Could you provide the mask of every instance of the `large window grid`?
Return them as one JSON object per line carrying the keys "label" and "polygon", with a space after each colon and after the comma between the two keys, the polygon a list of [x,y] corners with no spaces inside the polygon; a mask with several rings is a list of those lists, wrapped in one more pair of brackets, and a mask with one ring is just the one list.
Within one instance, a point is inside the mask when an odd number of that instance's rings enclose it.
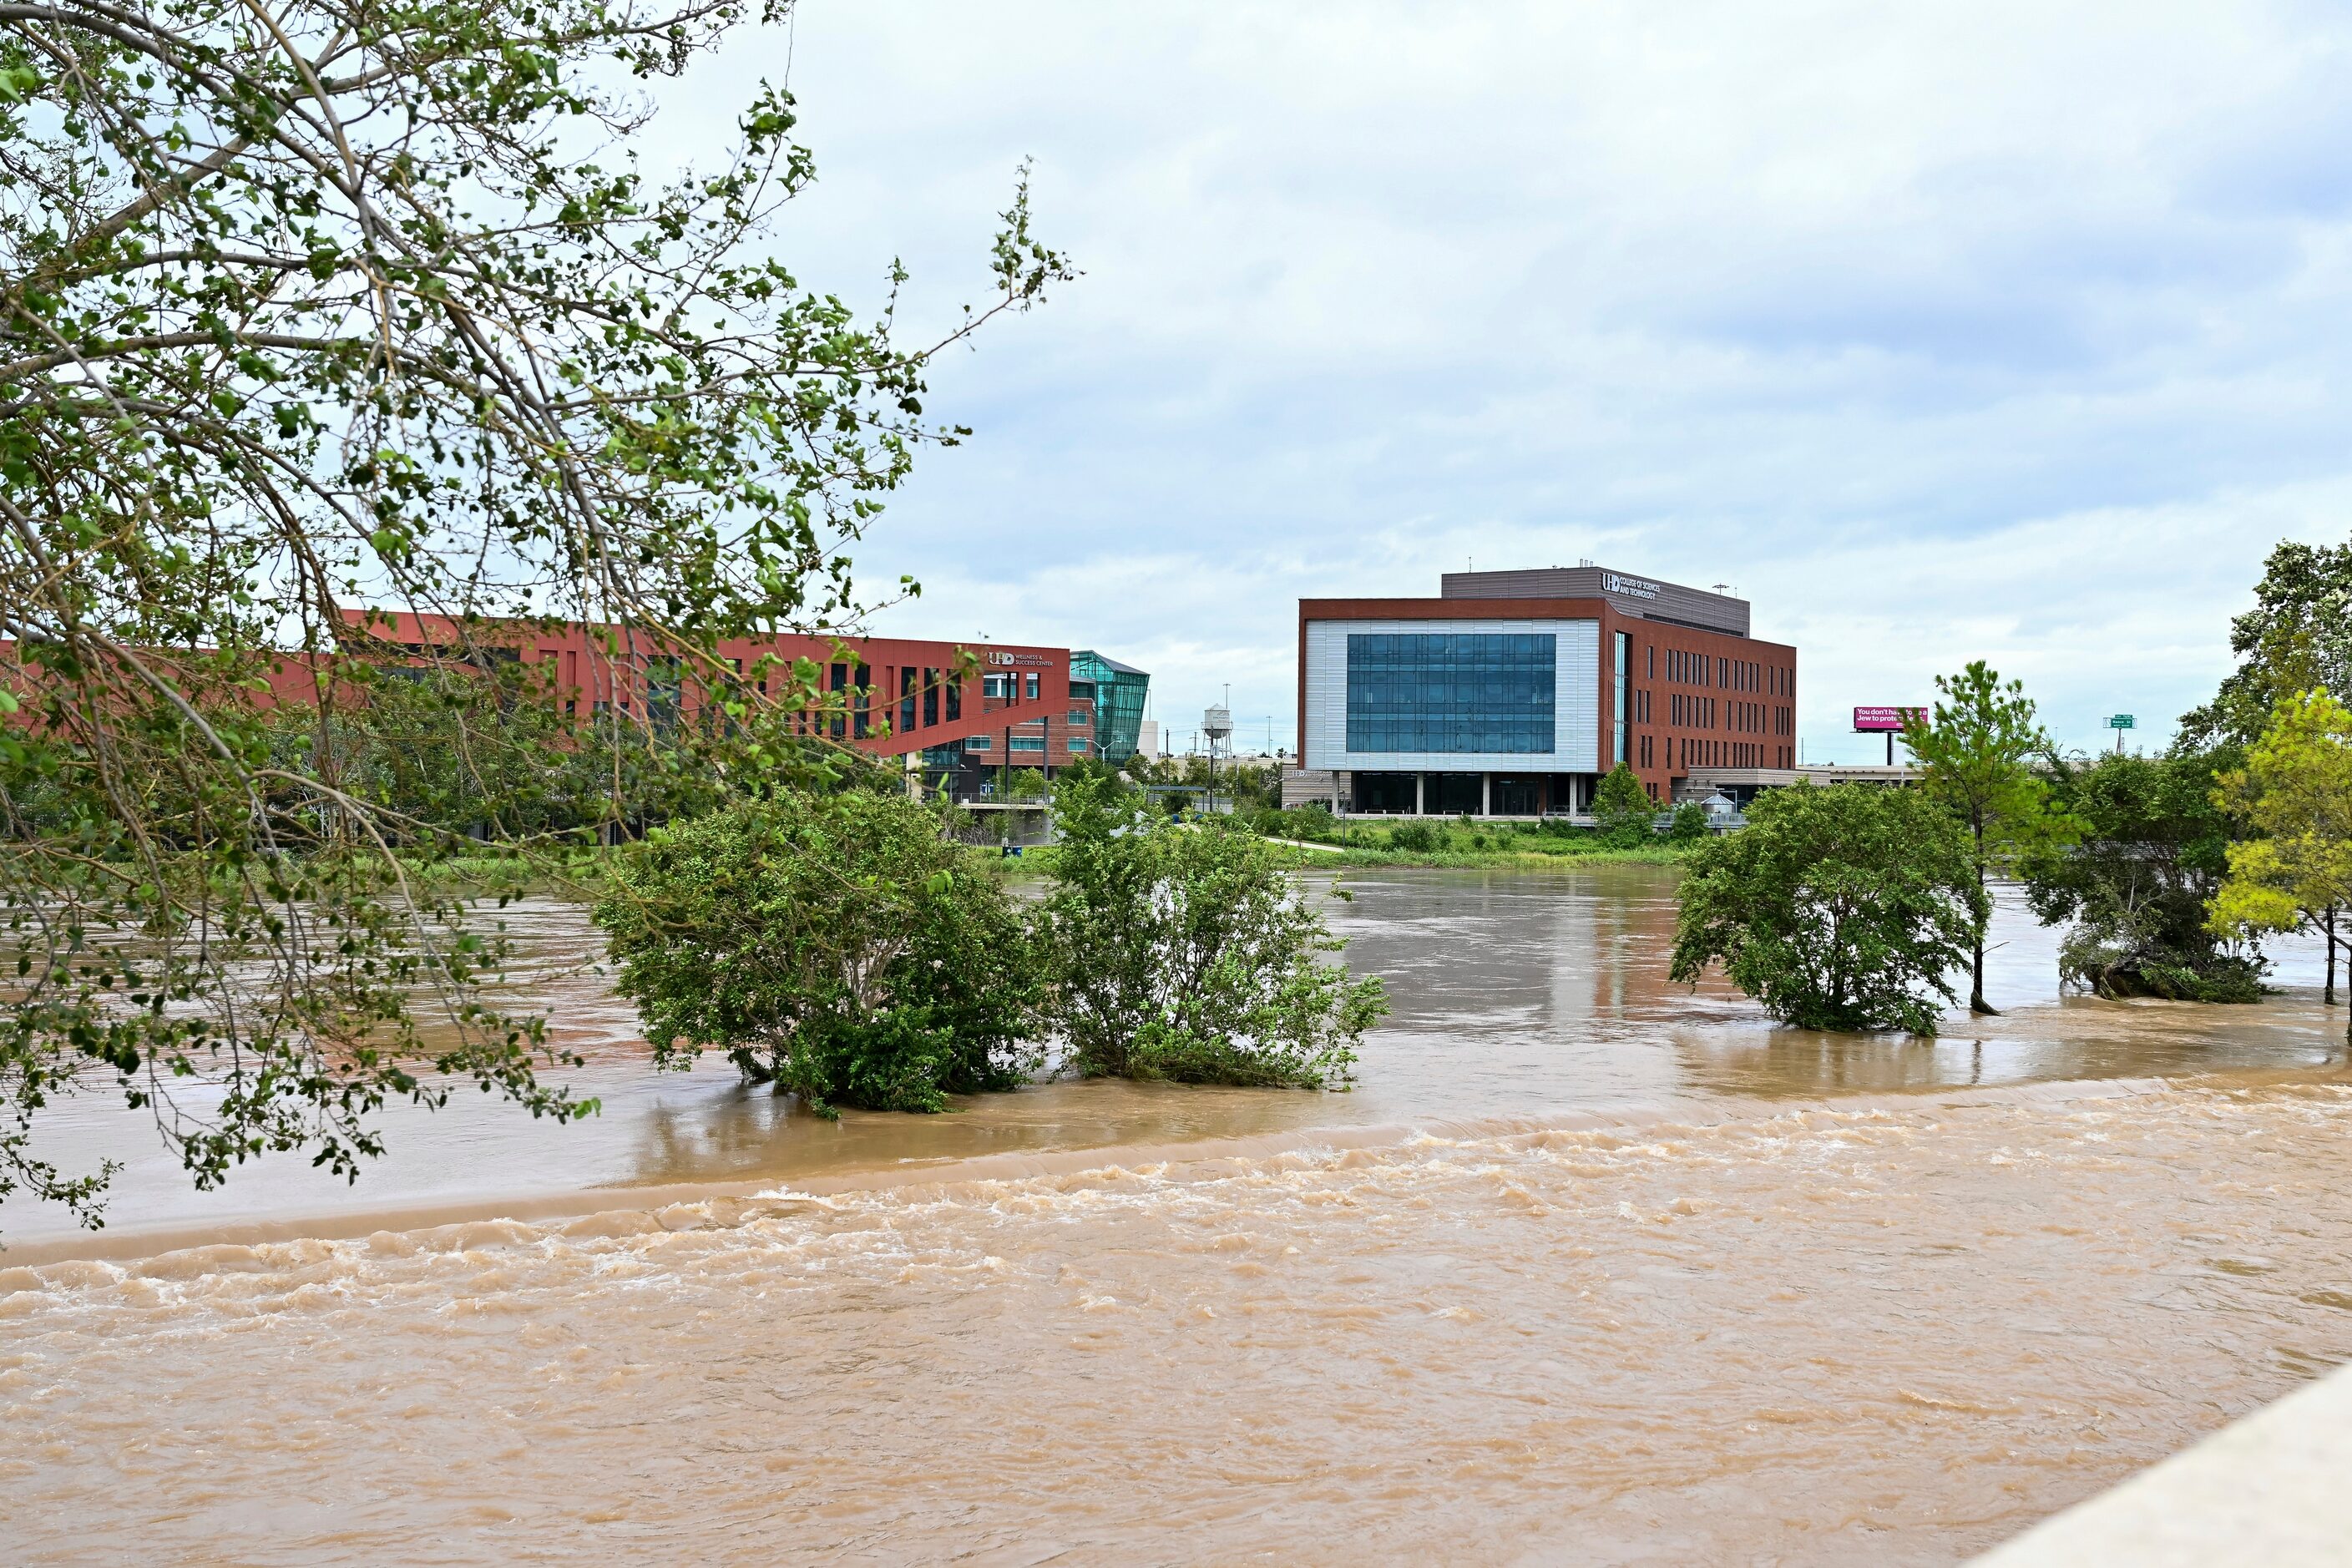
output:
{"label": "large window grid", "polygon": [[1348,638],[1347,746],[1354,753],[1551,753],[1555,748],[1557,639],[1550,634],[1453,633],[1449,634],[1350,633]]}

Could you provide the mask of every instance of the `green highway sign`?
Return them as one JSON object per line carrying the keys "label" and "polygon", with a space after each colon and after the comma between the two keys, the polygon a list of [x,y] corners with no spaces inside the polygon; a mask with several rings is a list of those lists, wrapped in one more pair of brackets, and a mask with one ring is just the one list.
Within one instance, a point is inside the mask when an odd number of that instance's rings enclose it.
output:
{"label": "green highway sign", "polygon": [[2135,716],[2129,714],[2114,714],[2106,720],[2106,726],[2117,730],[2132,729],[2136,727]]}

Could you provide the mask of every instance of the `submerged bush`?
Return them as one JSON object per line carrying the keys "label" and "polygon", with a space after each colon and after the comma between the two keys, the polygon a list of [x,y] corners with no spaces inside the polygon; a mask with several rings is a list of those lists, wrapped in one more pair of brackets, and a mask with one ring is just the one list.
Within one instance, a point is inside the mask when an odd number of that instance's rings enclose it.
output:
{"label": "submerged bush", "polygon": [[1833,1030],[1900,1029],[1923,1036],[1936,1033],[1940,1007],[1958,999],[1947,977],[1966,968],[1989,905],[1961,830],[1948,812],[1916,790],[1843,785],[1776,789],[1758,797],[1744,830],[1699,846],[1682,885],[1671,978],[1691,984],[1718,961],[1732,983],[1776,1016],[1807,1027]]}
{"label": "submerged bush", "polygon": [[747,1078],[800,1094],[823,1114],[838,1106],[920,1111],[943,1110],[946,1095],[1015,1087],[1039,1058],[1020,1043],[1030,1029],[1039,986],[1034,950],[1018,910],[982,861],[941,838],[940,818],[923,805],[898,795],[855,791],[823,796],[796,793],[743,803],[657,832],[625,856],[594,913],[619,968],[617,990],[636,1003],[659,1067],[685,1068],[703,1048],[723,1049]]}
{"label": "submerged bush", "polygon": [[1281,869],[1274,850],[1262,840],[1221,818],[1184,826],[1160,821],[1087,780],[1072,780],[1056,792],[1057,847],[1041,933],[1051,984],[1048,1016],[1069,1049],[1068,1066],[1081,1074],[1230,1085],[1336,1087],[1348,1080],[1361,1032],[1387,1011],[1378,978],[1357,979],[1322,957],[1343,946]]}
{"label": "submerged bush", "polygon": [[2108,922],[2080,921],[2067,933],[2059,949],[2058,968],[2062,987],[2076,987],[2113,1000],[2141,997],[2221,1004],[2252,1004],[2263,998],[2266,963],[2260,956],[2222,952],[2185,952],[2137,927],[2125,911],[2113,911]]}
{"label": "submerged bush", "polygon": [[2227,874],[2232,825],[2215,799],[2216,784],[2232,759],[2231,754],[2177,749],[2153,758],[2116,753],[2081,762],[2060,759],[2053,769],[2053,794],[2081,827],[2074,841],[2042,847],[2021,861],[2020,874],[2035,914],[2045,922],[2072,922],[2058,956],[2061,984],[2111,998],[2143,997],[2219,1003],[2251,1003],[2261,999],[2265,963],[2252,944],[2225,938],[2208,925],[2208,907]]}

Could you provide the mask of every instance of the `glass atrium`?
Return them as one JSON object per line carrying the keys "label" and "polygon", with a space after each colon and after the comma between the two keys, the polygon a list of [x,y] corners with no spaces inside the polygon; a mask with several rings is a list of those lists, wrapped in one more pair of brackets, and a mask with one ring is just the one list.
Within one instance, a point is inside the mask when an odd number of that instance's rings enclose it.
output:
{"label": "glass atrium", "polygon": [[1082,683],[1092,684],[1096,712],[1095,737],[1098,755],[1111,763],[1124,763],[1137,752],[1150,679],[1148,673],[1087,650],[1077,650],[1071,655],[1070,678],[1075,689]]}

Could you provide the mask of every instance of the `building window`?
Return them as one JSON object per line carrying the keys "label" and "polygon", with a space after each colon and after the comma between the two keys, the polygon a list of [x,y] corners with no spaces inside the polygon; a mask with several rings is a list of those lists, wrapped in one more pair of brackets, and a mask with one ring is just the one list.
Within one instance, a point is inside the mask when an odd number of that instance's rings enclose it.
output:
{"label": "building window", "polygon": [[1354,634],[1348,637],[1347,746],[1352,753],[1549,753],[1555,750],[1557,641],[1549,634]]}
{"label": "building window", "polygon": [[1028,736],[1016,734],[1010,737],[1009,751],[1015,753],[1029,752],[1042,753],[1045,749],[1045,739],[1042,736]]}
{"label": "building window", "polygon": [[1013,694],[1013,677],[1001,674],[989,674],[982,677],[982,695],[984,700],[1010,700]]}
{"label": "building window", "polygon": [[1085,738],[1072,737],[1067,740],[1067,746],[1072,753],[1085,753],[1088,749],[1088,742]]}
{"label": "building window", "polygon": [[[657,728],[666,731],[675,727],[682,709],[683,668],[679,660],[673,657],[658,657],[648,659],[646,669],[647,721]],[[622,705],[625,712],[627,705],[625,699]]]}
{"label": "building window", "polygon": [[961,677],[947,681],[945,689],[946,721],[952,723],[958,721],[961,718]]}
{"label": "building window", "polygon": [[940,722],[939,707],[939,670],[926,667],[922,671],[922,724],[926,727],[935,726]]}
{"label": "building window", "polygon": [[1025,699],[1031,700],[1038,700],[1040,694],[1040,677],[1034,673],[1025,675]]}
{"label": "building window", "polygon": [[1066,721],[1070,725],[1077,727],[1088,727],[1091,723],[1091,715],[1088,710],[1078,708],[1074,708],[1067,710]]}
{"label": "building window", "polygon": [[966,739],[962,743],[965,749],[970,752],[988,752],[992,750],[992,738],[985,735],[976,735]]}
{"label": "building window", "polygon": [[1631,649],[1630,633],[1614,633],[1613,689],[1614,739],[1612,756],[1614,763],[1624,764],[1628,760],[1629,689]]}

